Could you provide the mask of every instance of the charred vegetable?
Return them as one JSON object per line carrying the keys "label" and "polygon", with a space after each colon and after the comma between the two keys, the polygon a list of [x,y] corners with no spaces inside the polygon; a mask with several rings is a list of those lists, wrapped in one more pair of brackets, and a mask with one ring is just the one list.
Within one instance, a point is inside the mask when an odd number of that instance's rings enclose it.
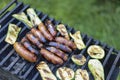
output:
{"label": "charred vegetable", "polygon": [[37,15],[33,8],[29,8],[28,10],[27,8],[27,13],[29,16],[31,21],[34,26],[37,25],[38,25],[42,22],[41,21]]}
{"label": "charred vegetable", "polygon": [[9,43],[10,44],[14,44],[17,39],[19,33],[21,29],[21,28],[14,24],[9,24],[9,25],[6,38],[5,41]]}
{"label": "charred vegetable", "polygon": [[105,52],[102,47],[101,47],[97,45],[91,45],[88,49],[87,51],[88,53],[92,58],[101,59],[105,56]]}
{"label": "charred vegetable", "polygon": [[77,55],[72,55],[71,59],[72,59],[73,62],[77,65],[84,65],[86,61],[86,58],[81,54]]}
{"label": "charred vegetable", "polygon": [[72,69],[65,67],[60,67],[62,68],[58,68],[58,70],[56,72],[56,76],[61,80],[70,80],[74,78],[74,71]]}
{"label": "charred vegetable", "polygon": [[37,68],[42,78],[42,80],[57,80],[53,73],[52,72],[47,64],[43,61],[41,61],[37,66]]}
{"label": "charred vegetable", "polygon": [[86,70],[78,69],[77,68],[75,75],[75,80],[89,80],[89,76],[87,71]]}
{"label": "charred vegetable", "polygon": [[68,40],[70,39],[66,28],[63,24],[59,24],[58,26],[57,24],[57,29],[61,34],[63,36]]}
{"label": "charred vegetable", "polygon": [[13,16],[13,17],[21,21],[26,24],[31,28],[33,27],[33,25],[28,19],[25,13],[23,12],[20,13],[11,15]]}
{"label": "charred vegetable", "polygon": [[85,48],[86,47],[84,43],[80,34],[80,31],[75,32],[77,33],[71,34],[70,32],[70,36],[73,38],[76,45],[79,50],[80,48],[80,50]]}
{"label": "charred vegetable", "polygon": [[104,80],[104,70],[102,65],[100,61],[96,59],[91,59],[90,61],[89,59],[88,66],[93,75],[95,80]]}

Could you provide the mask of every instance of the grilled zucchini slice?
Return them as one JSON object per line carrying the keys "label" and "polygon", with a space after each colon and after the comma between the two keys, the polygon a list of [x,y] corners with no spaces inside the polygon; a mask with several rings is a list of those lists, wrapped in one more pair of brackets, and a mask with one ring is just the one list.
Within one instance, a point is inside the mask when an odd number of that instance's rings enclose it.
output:
{"label": "grilled zucchini slice", "polygon": [[31,21],[34,26],[37,25],[38,25],[42,22],[41,21],[37,15],[33,8],[29,8],[27,9],[27,13],[29,16]]}
{"label": "grilled zucchini slice", "polygon": [[89,80],[89,76],[87,71],[86,70],[78,69],[77,69],[75,73],[75,80]]}
{"label": "grilled zucchini slice", "polygon": [[37,66],[37,68],[40,74],[41,74],[42,80],[57,80],[55,76],[52,72],[47,64],[43,61],[41,61]]}
{"label": "grilled zucchini slice", "polygon": [[73,34],[70,33],[70,37],[73,38],[76,45],[79,50],[86,48],[86,47],[84,43],[80,34],[80,31],[78,31]]}
{"label": "grilled zucchini slice", "polygon": [[72,58],[72,60],[75,64],[81,66],[79,65],[84,65],[86,61],[86,58],[81,54],[77,55],[72,55],[71,60]]}
{"label": "grilled zucchini slice", "polygon": [[96,59],[90,59],[88,63],[88,66],[93,75],[95,80],[104,80],[104,70],[102,65],[100,61]]}
{"label": "grilled zucchini slice", "polygon": [[14,24],[9,24],[6,38],[5,39],[6,42],[10,44],[14,44],[17,39],[19,33],[21,29],[21,28]]}
{"label": "grilled zucchini slice", "polygon": [[72,69],[65,67],[61,67],[57,69],[59,70],[56,71],[56,76],[61,80],[72,80],[74,77],[74,71]]}
{"label": "grilled zucchini slice", "polygon": [[57,29],[61,34],[63,36],[68,40],[70,40],[70,38],[67,31],[66,27],[62,24],[58,24],[60,25],[57,25]]}
{"label": "grilled zucchini slice", "polygon": [[23,12],[21,12],[17,14],[13,14],[12,16],[17,19],[28,25],[31,29],[33,26],[32,22],[28,20],[27,15]]}
{"label": "grilled zucchini slice", "polygon": [[87,51],[88,53],[92,58],[101,59],[105,56],[105,52],[102,47],[101,47],[97,45],[91,45],[88,49]]}

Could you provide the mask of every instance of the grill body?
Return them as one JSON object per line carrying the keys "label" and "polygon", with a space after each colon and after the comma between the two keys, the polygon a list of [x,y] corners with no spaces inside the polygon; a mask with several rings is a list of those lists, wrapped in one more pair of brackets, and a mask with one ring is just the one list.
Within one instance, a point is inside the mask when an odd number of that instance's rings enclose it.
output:
{"label": "grill body", "polygon": [[[13,75],[17,77],[22,80],[42,80],[40,75],[38,71],[36,69],[36,64],[37,64],[41,61],[46,61],[53,73],[55,73],[58,68],[61,67],[61,66],[52,64],[52,63],[47,62],[42,56],[38,55],[39,57],[39,61],[36,63],[30,63],[21,58],[14,50],[12,45],[6,43],[4,40],[6,36],[7,30],[9,23],[12,23],[17,25],[21,27],[22,27],[22,29],[20,33],[17,41],[20,41],[22,37],[24,37],[27,32],[30,31],[29,27],[23,23],[19,21],[12,17],[12,14],[21,12],[26,11],[27,8],[29,8],[29,5],[25,5],[21,2],[16,2],[18,1],[14,0],[6,6],[2,11],[1,9],[0,15],[2,15],[0,19],[0,24],[2,27],[0,29],[0,68],[8,73]],[[73,63],[70,58],[73,54],[82,54],[87,58],[87,62],[90,58],[90,57],[87,53],[87,51],[86,51],[88,47],[89,46],[94,44],[99,45],[104,48],[106,54],[104,58],[101,60],[100,61],[102,62],[105,72],[105,79],[108,80],[116,80],[118,74],[120,70],[119,68],[120,64],[120,52],[116,50],[112,47],[111,47],[106,44],[99,42],[101,41],[95,40],[91,37],[87,36],[86,34],[82,34],[82,36],[83,40],[87,47],[87,48],[82,50],[76,50],[70,53],[69,57],[67,62],[66,62],[62,65],[73,69],[74,71],[79,68],[84,69],[85,69],[89,72],[90,80],[94,80],[93,77],[88,68],[87,63],[82,66],[78,66]],[[49,17],[49,16],[45,14],[40,11],[36,11],[39,17],[43,22],[47,19],[50,19],[54,24],[55,25],[59,25],[57,24],[61,23],[61,22]],[[65,25],[68,31],[72,33],[76,32],[75,31],[73,28],[68,26],[69,25]],[[10,11],[6,11],[9,7],[13,5],[15,2],[16,6]],[[61,33],[56,34],[59,36],[60,34]]]}

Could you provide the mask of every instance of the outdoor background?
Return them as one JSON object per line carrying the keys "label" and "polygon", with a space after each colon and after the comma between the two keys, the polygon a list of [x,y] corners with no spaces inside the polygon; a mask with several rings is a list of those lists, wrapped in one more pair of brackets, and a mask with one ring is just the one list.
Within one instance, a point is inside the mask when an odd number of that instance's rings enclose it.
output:
{"label": "outdoor background", "polygon": [[[120,15],[120,1],[118,0],[20,0],[18,1],[23,1],[24,3],[32,5],[30,6],[36,9],[41,11],[56,19],[57,20],[59,20],[73,27],[77,30],[80,30],[81,32],[93,37],[94,38],[101,41],[102,42],[109,44],[111,46],[112,46],[118,50],[120,50]],[[6,5],[8,5],[6,4],[12,0],[0,0],[0,10]],[[119,80],[120,80],[120,75],[118,79]]]}

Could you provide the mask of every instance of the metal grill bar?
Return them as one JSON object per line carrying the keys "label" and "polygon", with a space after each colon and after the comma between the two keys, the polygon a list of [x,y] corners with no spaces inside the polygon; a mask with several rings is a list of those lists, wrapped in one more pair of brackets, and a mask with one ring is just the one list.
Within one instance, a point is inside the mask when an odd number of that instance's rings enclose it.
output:
{"label": "metal grill bar", "polygon": [[112,75],[117,63],[120,58],[120,53],[118,53],[118,55],[114,61],[114,62],[110,70],[106,79],[106,80],[110,80],[111,79],[111,75]]}

